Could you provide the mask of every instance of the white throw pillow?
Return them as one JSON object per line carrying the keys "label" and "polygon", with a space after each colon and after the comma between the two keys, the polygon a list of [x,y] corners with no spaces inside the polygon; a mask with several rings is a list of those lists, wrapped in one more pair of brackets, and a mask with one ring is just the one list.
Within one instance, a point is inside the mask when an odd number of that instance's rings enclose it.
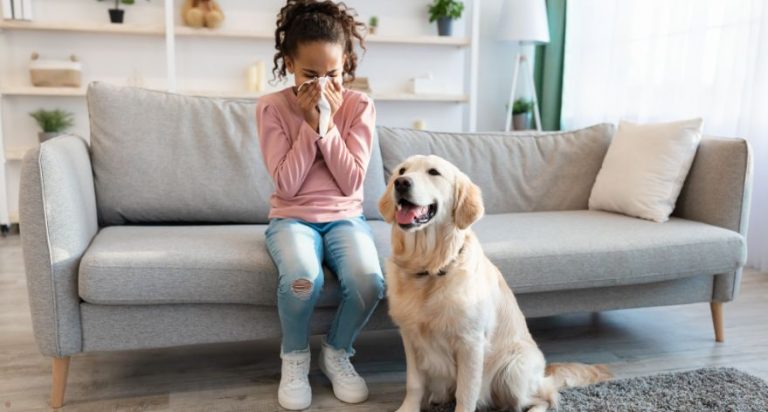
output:
{"label": "white throw pillow", "polygon": [[616,212],[659,222],[667,221],[673,209],[696,153],[701,138],[702,118],[668,123],[640,125],[624,121],[620,123],[604,159],[601,169],[598,174],[589,199],[589,209]]}

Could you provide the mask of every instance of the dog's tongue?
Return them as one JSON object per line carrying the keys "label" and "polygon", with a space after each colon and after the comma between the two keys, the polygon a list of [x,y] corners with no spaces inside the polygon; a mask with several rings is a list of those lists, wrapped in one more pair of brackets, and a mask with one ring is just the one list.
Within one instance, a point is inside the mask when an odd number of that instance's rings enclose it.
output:
{"label": "dog's tongue", "polygon": [[396,219],[399,224],[410,224],[414,222],[419,216],[426,214],[428,210],[428,206],[404,205],[396,212]]}

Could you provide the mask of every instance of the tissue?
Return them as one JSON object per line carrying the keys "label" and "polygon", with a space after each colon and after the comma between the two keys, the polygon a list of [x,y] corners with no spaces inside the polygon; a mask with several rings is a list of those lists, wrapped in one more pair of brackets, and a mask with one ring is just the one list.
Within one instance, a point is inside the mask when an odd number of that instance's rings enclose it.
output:
{"label": "tissue", "polygon": [[319,112],[319,123],[318,132],[320,137],[324,137],[327,132],[328,126],[330,122],[331,110],[330,104],[325,95],[325,87],[329,80],[328,77],[320,77],[319,78],[315,78],[306,81],[299,86],[299,90],[306,85],[315,81],[317,81],[321,88],[321,94],[317,105]]}
{"label": "tissue", "polygon": [[319,130],[318,130],[320,137],[324,137],[327,132],[328,126],[330,122],[331,108],[330,104],[325,95],[326,85],[329,79],[326,77],[321,77],[318,79],[321,89],[321,93],[320,98],[318,102],[318,108],[320,113],[319,118]]}

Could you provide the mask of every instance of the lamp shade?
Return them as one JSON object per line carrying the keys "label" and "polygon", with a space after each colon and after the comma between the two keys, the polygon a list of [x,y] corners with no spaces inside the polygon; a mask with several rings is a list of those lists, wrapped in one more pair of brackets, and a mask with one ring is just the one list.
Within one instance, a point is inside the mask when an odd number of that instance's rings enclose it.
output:
{"label": "lamp shade", "polygon": [[546,5],[545,0],[503,0],[503,4],[499,20],[498,29],[498,38],[501,40],[533,44],[541,44],[550,42]]}

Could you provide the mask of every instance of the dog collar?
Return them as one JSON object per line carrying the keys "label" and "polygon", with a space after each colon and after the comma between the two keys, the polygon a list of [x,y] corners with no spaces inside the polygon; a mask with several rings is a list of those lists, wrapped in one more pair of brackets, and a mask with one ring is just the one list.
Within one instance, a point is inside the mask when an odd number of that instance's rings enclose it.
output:
{"label": "dog collar", "polygon": [[[437,272],[436,275],[441,277],[447,274],[447,270],[461,255],[464,249],[464,245],[462,245],[458,252],[451,261]],[[430,272],[426,271],[422,271],[415,274],[416,277],[420,277],[429,276]]]}

